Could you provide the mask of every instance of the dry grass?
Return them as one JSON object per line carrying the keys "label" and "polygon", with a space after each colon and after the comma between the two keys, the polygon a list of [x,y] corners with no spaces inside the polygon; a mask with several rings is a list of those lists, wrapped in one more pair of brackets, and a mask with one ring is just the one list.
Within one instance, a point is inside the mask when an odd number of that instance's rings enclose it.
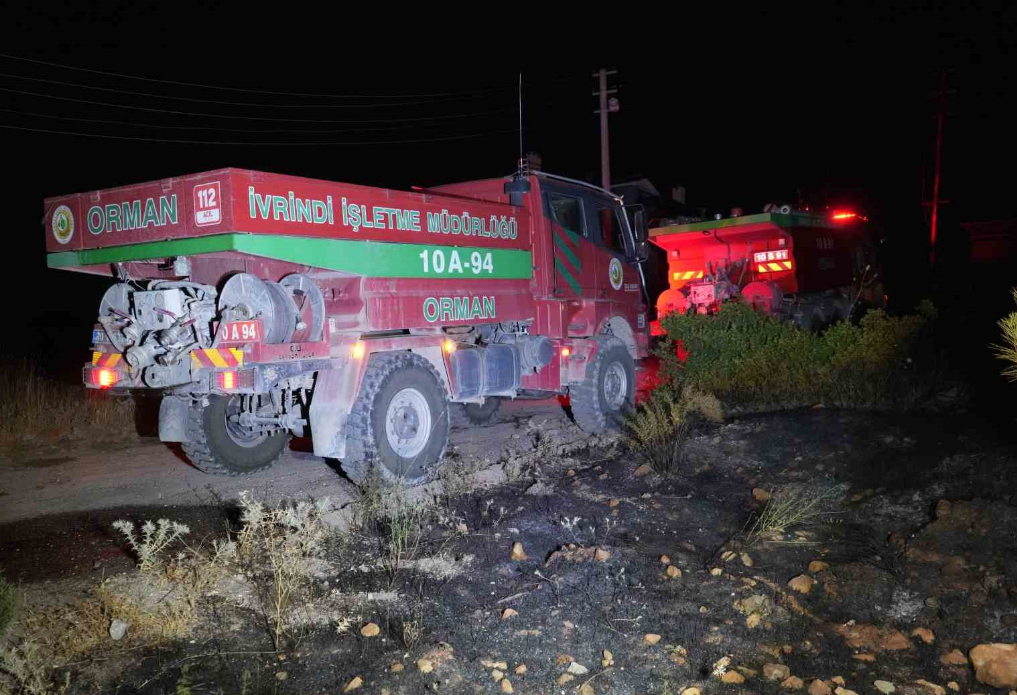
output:
{"label": "dry grass", "polygon": [[15,587],[4,580],[0,574],[0,637],[2,637],[6,630],[14,620],[17,607],[17,596]]}
{"label": "dry grass", "polygon": [[14,445],[41,435],[55,440],[90,428],[101,428],[106,432],[133,431],[134,405],[130,398],[117,398],[107,392],[87,389],[83,386],[62,383],[47,376],[37,364],[28,360],[0,359],[0,414],[0,445]]}
{"label": "dry grass", "polygon": [[773,489],[764,509],[756,518],[748,533],[749,540],[754,540],[765,534],[772,532],[783,532],[795,526],[819,522],[838,513],[841,495],[840,486],[817,483],[798,483],[781,486]]}
{"label": "dry grass", "polygon": [[674,476],[679,474],[686,457],[685,446],[688,439],[690,425],[687,407],[684,402],[673,401],[662,398],[656,398],[643,405],[629,417],[627,425],[626,444],[660,476]]}
{"label": "dry grass", "polygon": [[720,424],[724,422],[723,408],[719,399],[713,394],[700,391],[691,385],[687,385],[682,392],[682,402],[688,412],[696,413],[709,422]]}
{"label": "dry grass", "polygon": [[[1001,373],[1011,381],[1017,381],[1017,312],[1012,312],[998,322],[1003,342],[1002,346],[997,344],[992,346],[996,357],[1008,363],[1007,367]],[[1013,289],[1014,302],[1017,302],[1017,289]]]}

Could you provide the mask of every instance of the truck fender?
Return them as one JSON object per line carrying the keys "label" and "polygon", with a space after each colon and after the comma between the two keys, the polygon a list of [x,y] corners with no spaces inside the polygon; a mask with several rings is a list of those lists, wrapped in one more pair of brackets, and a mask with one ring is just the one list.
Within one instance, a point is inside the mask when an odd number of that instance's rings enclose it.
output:
{"label": "truck fender", "polygon": [[160,402],[158,425],[160,441],[174,443],[184,442],[188,412],[192,401],[189,397],[165,394]]}
{"label": "truck fender", "polygon": [[419,355],[430,363],[438,373],[451,399],[456,397],[456,390],[453,379],[451,379],[451,364],[450,355],[439,345],[433,346],[424,346],[411,348],[410,352]]}
{"label": "truck fender", "polygon": [[617,315],[611,317],[604,321],[598,329],[597,335],[606,334],[612,335],[622,341],[628,349],[634,360],[638,359],[637,348],[635,333],[626,319]]}
{"label": "truck fender", "polygon": [[309,417],[314,455],[326,458],[343,458],[346,453],[347,420],[356,398],[368,361],[368,356],[358,359],[347,359],[344,364],[335,369],[319,371],[316,378],[309,409]]}

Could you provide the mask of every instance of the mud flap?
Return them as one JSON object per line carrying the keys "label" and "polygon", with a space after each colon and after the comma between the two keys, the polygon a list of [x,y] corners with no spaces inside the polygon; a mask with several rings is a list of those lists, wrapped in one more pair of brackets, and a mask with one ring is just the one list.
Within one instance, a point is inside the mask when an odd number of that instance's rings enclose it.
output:
{"label": "mud flap", "polygon": [[162,442],[172,442],[179,443],[184,441],[187,423],[188,411],[192,400],[187,397],[164,395],[161,401],[159,412],[159,437]]}
{"label": "mud flap", "polygon": [[348,360],[341,368],[318,371],[309,409],[309,418],[314,455],[321,457],[343,459],[346,455],[347,421],[358,390],[367,358]]}

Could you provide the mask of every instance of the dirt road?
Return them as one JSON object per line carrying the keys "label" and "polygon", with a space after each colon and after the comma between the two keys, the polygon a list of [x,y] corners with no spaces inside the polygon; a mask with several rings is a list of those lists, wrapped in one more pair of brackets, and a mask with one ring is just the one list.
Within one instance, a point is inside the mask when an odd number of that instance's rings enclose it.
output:
{"label": "dirt road", "polygon": [[[270,501],[310,496],[327,497],[337,504],[350,500],[357,490],[341,473],[338,465],[313,456],[309,442],[296,440],[281,462],[269,471],[238,478],[206,475],[189,464],[178,449],[145,437],[135,445],[110,451],[48,452],[39,458],[0,459],[0,524],[35,517],[120,507],[191,506],[207,502],[213,494],[231,500],[244,490],[254,490],[260,498]],[[582,434],[565,416],[556,401],[518,401],[505,404],[491,423],[482,427],[459,427],[454,417],[450,449],[464,459],[498,462],[521,450],[532,449],[536,437],[551,436],[558,440],[582,438]]]}

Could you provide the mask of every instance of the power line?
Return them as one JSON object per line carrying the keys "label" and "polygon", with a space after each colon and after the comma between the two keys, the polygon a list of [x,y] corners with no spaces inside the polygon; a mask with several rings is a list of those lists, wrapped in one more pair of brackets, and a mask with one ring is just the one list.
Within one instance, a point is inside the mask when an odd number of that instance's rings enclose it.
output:
{"label": "power line", "polygon": [[421,94],[377,95],[344,95],[292,92],[255,89],[212,85],[179,81],[145,77],[85,68],[6,54],[0,54],[0,58],[3,58],[64,69],[112,77],[181,86],[249,93],[290,96],[329,98],[409,98],[458,96],[463,94],[497,92],[515,88],[511,86],[492,88],[471,92],[454,92]]}
{"label": "power line", "polygon": [[202,130],[259,134],[291,133],[316,134],[325,134],[375,132],[397,130],[408,128],[413,126],[398,126],[379,128],[325,129],[312,130],[287,128],[257,129],[234,128],[215,126],[191,126],[151,124],[103,119],[84,118],[0,108],[0,112],[12,113],[18,115],[49,119],[144,128],[149,128],[167,130]]}
{"label": "power line", "polygon": [[231,141],[206,141],[123,136],[51,130],[0,124],[0,128],[39,133],[94,138],[161,143],[207,145],[242,146],[286,146],[290,147],[309,146],[350,146],[410,144],[457,140],[477,138],[508,133],[516,133],[515,129],[486,133],[430,138],[386,141],[336,142],[253,142]]}
{"label": "power line", "polygon": [[209,118],[233,119],[278,122],[303,123],[383,123],[449,119],[460,118],[511,111],[515,109],[505,109],[469,114],[458,114],[426,117],[375,119],[342,119],[338,120],[324,119],[298,119],[218,114],[172,110],[95,101],[83,99],[31,92],[4,87],[0,87],[0,91],[42,98],[107,107],[175,115],[195,116]]}
{"label": "power line", "polygon": [[0,77],[58,85],[81,89],[85,89],[152,98],[220,105],[263,108],[296,109],[313,108],[349,109],[377,108],[441,103],[445,104],[451,101],[469,98],[481,94],[479,92],[442,99],[431,98],[417,101],[380,103],[376,104],[274,104],[226,101],[189,97],[173,96],[76,83],[5,73],[0,73]]}

